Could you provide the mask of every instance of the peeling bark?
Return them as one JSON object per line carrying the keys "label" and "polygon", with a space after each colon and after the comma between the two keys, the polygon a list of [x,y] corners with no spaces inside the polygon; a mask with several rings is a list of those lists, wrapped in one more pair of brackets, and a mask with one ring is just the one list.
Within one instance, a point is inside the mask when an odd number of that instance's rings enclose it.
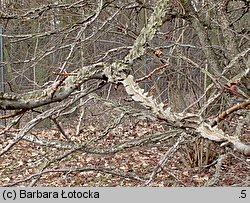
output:
{"label": "peeling bark", "polygon": [[[140,34],[135,41],[128,55],[122,60],[109,64],[99,63],[84,67],[74,72],[75,76],[69,76],[58,86],[55,84],[43,90],[34,91],[24,94],[2,94],[0,97],[0,109],[32,109],[47,104],[64,100],[76,90],[80,85],[89,80],[96,79],[105,80],[109,82],[123,84],[128,95],[132,97],[134,101],[140,102],[145,107],[153,112],[155,118],[165,121],[169,125],[186,131],[190,130],[196,134],[208,139],[218,142],[230,142],[236,150],[246,155],[250,155],[250,146],[244,144],[237,138],[228,136],[221,130],[216,127],[212,127],[208,123],[204,122],[200,115],[189,113],[184,114],[173,111],[171,107],[165,108],[163,103],[159,103],[151,96],[144,92],[135,81],[132,75],[129,74],[130,68],[134,61],[140,57],[145,53],[145,47],[148,41],[152,40],[155,34],[162,23],[162,18],[165,16],[168,4],[168,0],[159,0],[146,26],[142,29]],[[196,30],[204,53],[211,66],[212,71],[217,77],[221,76],[222,71],[219,67],[213,52],[209,47],[209,43],[204,28],[197,17],[191,15],[191,21],[193,26]],[[144,141],[142,140],[139,142],[128,143],[109,149],[85,149],[85,151],[92,153],[112,153],[134,146],[140,146]],[[18,137],[17,135],[17,140],[23,139],[28,131],[24,129]],[[2,152],[5,153],[7,149],[3,149]],[[187,12],[191,12],[189,8]]]}

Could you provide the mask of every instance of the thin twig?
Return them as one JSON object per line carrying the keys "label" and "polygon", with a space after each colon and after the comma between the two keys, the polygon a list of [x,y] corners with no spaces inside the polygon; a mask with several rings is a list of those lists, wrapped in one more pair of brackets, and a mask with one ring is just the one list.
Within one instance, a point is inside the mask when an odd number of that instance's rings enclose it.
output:
{"label": "thin twig", "polygon": [[51,119],[54,123],[58,129],[67,140],[71,140],[70,139],[65,132],[60,124],[56,119],[57,118],[53,118],[53,116],[50,117]]}
{"label": "thin twig", "polygon": [[168,68],[166,67],[170,65],[169,64],[165,64],[163,65],[158,67],[152,71],[147,75],[141,78],[137,79],[136,78],[136,82],[140,82],[149,78],[153,76],[151,75],[153,75],[157,72],[163,69]]}
{"label": "thin twig", "polygon": [[221,168],[223,160],[228,156],[225,154],[222,155],[221,154],[217,160],[216,169],[214,176],[210,179],[210,180],[206,182],[204,186],[209,187],[214,186],[218,183],[220,175]]}
{"label": "thin twig", "polygon": [[164,167],[167,162],[174,154],[178,149],[181,142],[185,141],[184,140],[184,138],[183,140],[185,133],[182,133],[176,142],[166,153],[155,168],[154,169],[149,178],[142,186],[145,186],[149,184],[161,170]]}

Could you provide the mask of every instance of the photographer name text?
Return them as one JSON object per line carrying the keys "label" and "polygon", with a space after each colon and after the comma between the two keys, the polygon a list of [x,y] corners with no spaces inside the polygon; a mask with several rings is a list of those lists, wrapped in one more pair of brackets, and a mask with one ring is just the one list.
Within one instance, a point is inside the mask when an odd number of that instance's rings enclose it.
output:
{"label": "photographer name text", "polygon": [[13,199],[11,200],[20,199],[93,199],[100,198],[100,196],[99,192],[95,191],[88,190],[86,191],[79,191],[75,190],[69,191],[64,190],[58,191],[42,191],[36,190],[28,191],[24,189],[19,189],[21,190],[4,190],[2,193],[2,197],[4,200]]}

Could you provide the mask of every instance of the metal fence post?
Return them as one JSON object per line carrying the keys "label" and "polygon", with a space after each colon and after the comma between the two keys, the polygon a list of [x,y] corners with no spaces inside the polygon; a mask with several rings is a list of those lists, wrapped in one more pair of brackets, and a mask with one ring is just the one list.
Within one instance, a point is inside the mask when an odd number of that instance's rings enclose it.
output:
{"label": "metal fence post", "polygon": [[[4,47],[3,32],[4,32],[3,27],[4,26],[0,25],[0,49],[1,51],[0,56],[1,68],[0,72],[1,70],[1,94],[5,93],[5,82],[4,78],[5,80],[4,73]],[[2,124],[5,128],[6,126],[6,119],[2,119]],[[1,114],[4,115],[6,114],[5,110],[2,110]]]}

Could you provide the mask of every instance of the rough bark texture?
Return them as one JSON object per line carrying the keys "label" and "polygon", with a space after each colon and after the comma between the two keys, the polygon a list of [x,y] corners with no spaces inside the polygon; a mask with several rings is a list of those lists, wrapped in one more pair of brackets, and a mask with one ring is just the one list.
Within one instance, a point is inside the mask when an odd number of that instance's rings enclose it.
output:
{"label": "rough bark texture", "polygon": [[[140,102],[143,106],[152,111],[155,117],[160,120],[165,121],[168,125],[182,129],[187,132],[190,130],[203,137],[218,142],[230,142],[239,151],[249,156],[249,146],[243,144],[236,138],[229,137],[221,130],[216,127],[212,127],[209,123],[205,122],[200,115],[193,113],[186,113],[186,114],[174,112],[171,107],[165,108],[163,103],[158,103],[153,97],[148,95],[135,81],[133,76],[129,74],[131,66],[135,60],[142,56],[145,52],[145,48],[148,42],[153,39],[157,30],[162,24],[162,20],[166,13],[168,5],[168,0],[158,0],[153,12],[146,26],[141,31],[129,52],[124,58],[124,60],[116,61],[111,64],[103,63],[99,63],[83,67],[65,77],[63,81],[59,81],[43,90],[32,91],[24,94],[15,94],[5,93],[0,96],[0,105],[1,109],[21,109],[26,110],[31,109],[51,103],[63,101],[65,99],[75,91],[81,85],[88,80],[97,79],[112,83],[123,84],[128,95],[130,95],[134,101]],[[221,76],[222,72],[216,60],[213,52],[209,47],[210,44],[207,35],[206,30],[194,12],[189,6],[191,5],[183,4],[184,9],[186,9],[186,13],[191,15],[189,19],[191,22],[198,35],[202,49],[207,59],[213,74],[217,79]],[[226,19],[222,16],[221,16],[225,30],[226,38],[229,41],[233,36],[227,32],[227,26]],[[228,44],[229,57],[235,54],[232,51],[234,44]],[[25,135],[26,131],[22,134],[21,138]]]}

